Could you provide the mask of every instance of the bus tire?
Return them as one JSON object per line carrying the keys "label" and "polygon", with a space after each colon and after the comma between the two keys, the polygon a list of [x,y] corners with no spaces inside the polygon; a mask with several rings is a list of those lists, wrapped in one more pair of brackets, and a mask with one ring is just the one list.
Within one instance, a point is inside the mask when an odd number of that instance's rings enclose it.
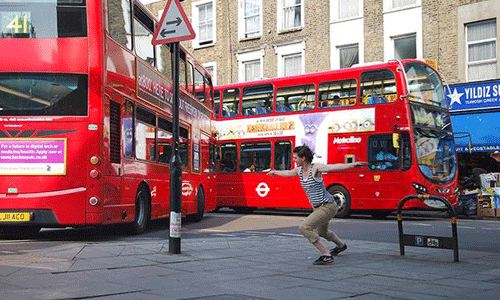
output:
{"label": "bus tire", "polygon": [[345,187],[339,185],[335,185],[328,188],[328,192],[333,195],[338,199],[339,199],[341,203],[339,206],[338,211],[335,217],[340,218],[346,217],[350,215],[351,207],[351,198],[349,193]]}
{"label": "bus tire", "polygon": [[129,230],[131,234],[139,234],[143,233],[146,229],[150,219],[151,211],[150,200],[147,189],[144,187],[140,187],[137,192],[135,200],[135,215],[134,222],[130,226],[130,230]]}
{"label": "bus tire", "polygon": [[205,200],[204,191],[202,186],[200,186],[197,197],[197,213],[193,216],[193,220],[196,222],[198,222],[202,220],[204,214],[205,206]]}

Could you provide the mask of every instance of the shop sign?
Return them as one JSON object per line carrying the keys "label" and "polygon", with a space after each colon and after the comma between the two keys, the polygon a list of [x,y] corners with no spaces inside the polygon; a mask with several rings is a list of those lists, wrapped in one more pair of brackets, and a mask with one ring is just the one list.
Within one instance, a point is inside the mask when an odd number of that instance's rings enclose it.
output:
{"label": "shop sign", "polygon": [[500,80],[494,80],[496,81],[480,82],[455,85],[451,85],[449,89],[446,89],[448,105],[449,105],[450,112],[459,111],[467,111],[488,109],[500,107]]}

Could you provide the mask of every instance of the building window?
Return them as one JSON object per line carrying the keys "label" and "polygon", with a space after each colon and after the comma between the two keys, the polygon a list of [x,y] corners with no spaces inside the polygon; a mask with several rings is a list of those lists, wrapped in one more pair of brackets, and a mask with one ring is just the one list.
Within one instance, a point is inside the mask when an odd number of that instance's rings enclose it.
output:
{"label": "building window", "polygon": [[214,1],[210,0],[211,1],[204,0],[204,1],[192,2],[193,20],[193,27],[196,33],[196,37],[193,41],[193,47],[197,48],[205,46],[209,46],[215,44],[216,38],[215,39],[216,26],[215,17],[216,5]]}
{"label": "building window", "polygon": [[277,0],[279,9],[278,10],[278,26],[282,31],[297,28],[303,27],[303,9],[302,0]]}
{"label": "building window", "polygon": [[472,81],[496,78],[497,74],[496,39],[497,35],[496,28],[496,20],[490,20],[466,25],[467,61],[467,80]]}
{"label": "building window", "polygon": [[302,74],[302,54],[300,53],[293,53],[295,54],[291,54],[283,56],[283,76],[292,76]]}
{"label": "building window", "polygon": [[304,42],[300,43],[283,46],[277,47],[275,49],[278,57],[278,77],[299,75],[305,73],[305,63],[304,59],[305,55],[305,43]]}
{"label": "building window", "polygon": [[239,69],[239,81],[242,82],[248,81],[259,80],[263,78],[263,55],[264,53],[262,49],[258,51],[248,52],[247,53],[237,54],[238,65]]}
{"label": "building window", "polygon": [[416,58],[416,34],[410,34],[412,35],[407,35],[396,37],[393,38],[394,44],[394,58],[399,60],[406,59]]}
{"label": "building window", "polygon": [[242,62],[244,70],[244,81],[251,81],[258,80],[262,78],[260,70],[261,70],[261,60],[259,59],[255,59],[257,60],[254,60]]}
{"label": "building window", "polygon": [[262,35],[262,0],[240,0],[239,13],[239,38],[242,39],[254,37]]}
{"label": "building window", "polygon": [[339,0],[338,7],[338,16],[340,20],[345,19],[347,19],[357,17],[360,15],[360,0]]}
{"label": "building window", "polygon": [[203,64],[203,67],[208,71],[211,76],[212,80],[212,83],[214,86],[217,85],[217,66],[216,62],[211,62]]}
{"label": "building window", "polygon": [[419,1],[417,0],[389,0],[390,2],[390,8],[393,9],[399,9],[403,8],[417,5]]}
{"label": "building window", "polygon": [[339,54],[339,58],[340,62],[339,65],[341,69],[345,68],[349,68],[353,66],[354,64],[358,64],[359,62],[359,47],[358,43],[353,45],[341,46],[338,47]]}

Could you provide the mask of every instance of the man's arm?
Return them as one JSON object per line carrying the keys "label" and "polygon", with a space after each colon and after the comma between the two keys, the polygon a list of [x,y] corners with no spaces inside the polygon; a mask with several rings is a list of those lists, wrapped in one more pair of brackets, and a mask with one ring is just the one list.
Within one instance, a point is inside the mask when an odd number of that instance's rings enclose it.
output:
{"label": "man's arm", "polygon": [[289,177],[298,176],[298,174],[296,168],[295,168],[291,170],[273,170],[267,173],[267,175],[272,176],[278,176]]}
{"label": "man's arm", "polygon": [[316,177],[318,172],[321,173],[325,173],[332,172],[349,169],[352,168],[359,168],[367,165],[369,163],[365,162],[353,162],[355,163],[339,164],[341,163],[335,164],[316,164],[314,165],[315,169],[316,169],[314,173]]}

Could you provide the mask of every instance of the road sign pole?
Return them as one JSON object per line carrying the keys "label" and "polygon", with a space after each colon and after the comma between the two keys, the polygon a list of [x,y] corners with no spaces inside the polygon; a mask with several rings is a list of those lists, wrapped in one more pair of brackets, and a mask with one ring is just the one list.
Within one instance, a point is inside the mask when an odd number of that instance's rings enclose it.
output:
{"label": "road sign pole", "polygon": [[170,224],[169,247],[169,254],[181,254],[181,222],[182,218],[181,213],[181,202],[182,168],[181,159],[179,155],[179,72],[179,42],[174,42],[171,49],[173,56],[173,103],[172,107],[173,121],[173,139],[172,143],[173,149],[173,155],[170,164]]}

